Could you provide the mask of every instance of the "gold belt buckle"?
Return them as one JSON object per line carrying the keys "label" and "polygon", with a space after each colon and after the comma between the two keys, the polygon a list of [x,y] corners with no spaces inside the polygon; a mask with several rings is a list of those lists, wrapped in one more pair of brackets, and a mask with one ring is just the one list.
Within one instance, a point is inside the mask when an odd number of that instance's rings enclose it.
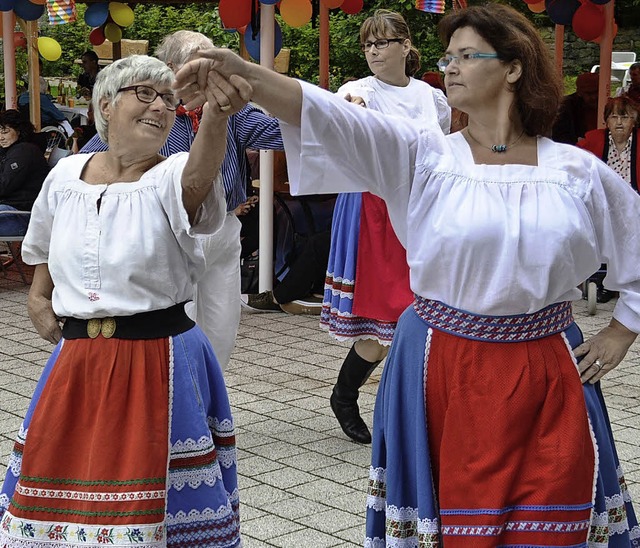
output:
{"label": "gold belt buckle", "polygon": [[110,338],[114,335],[116,328],[116,320],[111,317],[100,319],[95,318],[88,320],[87,327],[87,334],[91,339],[95,339],[101,332],[104,338]]}

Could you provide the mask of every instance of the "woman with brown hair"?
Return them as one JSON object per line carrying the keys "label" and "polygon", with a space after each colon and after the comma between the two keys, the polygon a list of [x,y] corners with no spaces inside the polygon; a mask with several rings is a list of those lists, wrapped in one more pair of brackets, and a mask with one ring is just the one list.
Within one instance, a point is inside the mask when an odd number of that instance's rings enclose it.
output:
{"label": "woman with brown hair", "polygon": [[[512,8],[495,3],[457,11],[443,18],[439,31],[446,50],[441,62],[450,105],[470,115],[466,130],[445,136],[434,121],[425,125],[355,107],[311,85],[291,80],[246,62],[228,51],[210,49],[176,76],[188,107],[201,101],[204,68],[214,69],[217,88],[242,78],[253,87],[253,99],[281,119],[293,192],[369,191],[384,198],[397,236],[406,249],[415,299],[399,320],[380,385],[374,415],[373,449],[368,499],[366,547],[399,546],[493,547],[498,546],[639,546],[640,532],[619,466],[598,381],[619,364],[640,331],[640,246],[640,198],[620,177],[591,154],[547,138],[562,93],[549,51],[531,22]],[[582,298],[578,285],[604,262],[609,263],[611,285],[621,293],[609,325],[585,342],[571,314],[571,301]]]}
{"label": "woman with brown hair", "polygon": [[[331,244],[320,323],[336,339],[354,343],[343,363],[330,398],[330,405],[344,433],[356,442],[371,443],[371,433],[360,415],[357,401],[360,388],[388,352],[398,318],[413,300],[405,251],[394,232],[384,201],[371,193],[341,193],[337,199],[333,218]],[[387,10],[378,10],[363,22],[360,31],[360,43],[372,75],[343,85],[336,94],[371,110],[414,119],[418,123],[437,121],[447,133],[450,125],[450,112],[444,93],[412,77],[420,67],[420,57],[417,49],[412,45],[410,32],[406,22],[400,14]]]}

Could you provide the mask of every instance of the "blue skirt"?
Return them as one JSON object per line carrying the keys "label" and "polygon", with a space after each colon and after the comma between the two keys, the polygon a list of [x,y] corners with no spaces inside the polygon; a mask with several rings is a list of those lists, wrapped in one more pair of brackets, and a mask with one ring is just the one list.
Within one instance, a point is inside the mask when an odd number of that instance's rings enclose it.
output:
{"label": "blue skirt", "polygon": [[[137,341],[101,338],[60,341],[47,363],[19,432],[0,496],[0,545],[4,547],[46,546],[93,546],[112,543],[119,546],[236,548],[240,546],[239,501],[234,426],[222,372],[206,335],[196,326],[182,334],[164,339]],[[101,454],[112,452],[117,458],[107,459]],[[72,417],[65,421],[55,421],[58,416]],[[47,490],[35,489],[39,481]],[[51,389],[68,385],[68,390]]]}
{"label": "blue skirt", "polygon": [[[411,306],[401,316],[379,387],[374,414],[372,456],[367,503],[366,548],[394,547],[429,548],[442,546],[441,515],[435,486],[433,481],[425,398],[428,350],[433,329]],[[591,548],[612,547],[621,548],[640,547],[640,530],[621,470],[603,397],[599,384],[583,384],[586,407],[597,447],[597,476],[594,483],[593,507],[587,542],[577,545]],[[572,349],[581,344],[584,337],[574,322],[563,333]],[[467,537],[470,546],[475,546],[473,538]],[[485,534],[478,529],[477,535]]]}

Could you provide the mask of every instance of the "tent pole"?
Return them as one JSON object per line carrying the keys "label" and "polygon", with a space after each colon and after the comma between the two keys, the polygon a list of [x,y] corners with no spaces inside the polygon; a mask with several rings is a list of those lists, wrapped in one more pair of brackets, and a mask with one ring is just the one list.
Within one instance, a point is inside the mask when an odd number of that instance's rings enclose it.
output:
{"label": "tent pole", "polygon": [[325,89],[329,89],[329,57],[330,53],[329,40],[329,8],[325,6],[323,2],[320,2],[319,11],[319,86]]}
{"label": "tent pole", "polygon": [[4,84],[5,96],[5,109],[17,109],[16,73],[15,54],[15,47],[13,39],[15,24],[13,11],[3,12],[2,20],[2,24],[4,40],[2,40],[3,44],[4,72],[5,80]]}
{"label": "tent pole", "polygon": [[25,32],[27,39],[28,63],[28,75],[29,103],[30,119],[36,131],[39,132],[41,128],[41,121],[39,67],[38,49],[37,45],[38,31],[37,21],[25,21]]}
{"label": "tent pole", "polygon": [[[274,153],[270,150],[260,150],[260,177],[259,210],[259,292],[273,289],[273,187]],[[274,66],[275,31],[275,5],[261,4],[260,11],[260,64],[272,70]]]}
{"label": "tent pole", "polygon": [[612,51],[613,35],[614,13],[614,0],[610,0],[604,7],[604,14],[605,20],[604,31],[600,39],[600,59],[599,84],[598,107],[598,128],[602,129],[606,126],[603,115],[605,104],[610,96],[611,84],[611,73]]}
{"label": "tent pole", "polygon": [[564,38],[564,32],[565,28],[564,25],[555,24],[555,57],[556,69],[559,76],[561,79],[563,76],[563,60]]}

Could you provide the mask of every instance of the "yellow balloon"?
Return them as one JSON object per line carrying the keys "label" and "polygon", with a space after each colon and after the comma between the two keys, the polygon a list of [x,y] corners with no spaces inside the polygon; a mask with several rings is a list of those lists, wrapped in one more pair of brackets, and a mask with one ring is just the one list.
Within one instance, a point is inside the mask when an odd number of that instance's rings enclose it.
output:
{"label": "yellow balloon", "polygon": [[61,57],[62,51],[60,44],[56,40],[49,37],[38,37],[37,44],[38,50],[42,57],[48,61],[57,61]]}
{"label": "yellow balloon", "polygon": [[119,42],[122,37],[122,31],[120,27],[116,24],[110,22],[105,25],[104,30],[104,34],[106,38],[113,43]]}
{"label": "yellow balloon", "polygon": [[311,20],[312,14],[312,6],[310,0],[282,0],[280,4],[280,14],[285,22],[292,27],[300,27],[306,24]]}
{"label": "yellow balloon", "polygon": [[127,5],[123,3],[119,2],[109,2],[109,12],[113,21],[122,27],[127,27],[131,25],[134,21],[134,13],[132,9]]}

